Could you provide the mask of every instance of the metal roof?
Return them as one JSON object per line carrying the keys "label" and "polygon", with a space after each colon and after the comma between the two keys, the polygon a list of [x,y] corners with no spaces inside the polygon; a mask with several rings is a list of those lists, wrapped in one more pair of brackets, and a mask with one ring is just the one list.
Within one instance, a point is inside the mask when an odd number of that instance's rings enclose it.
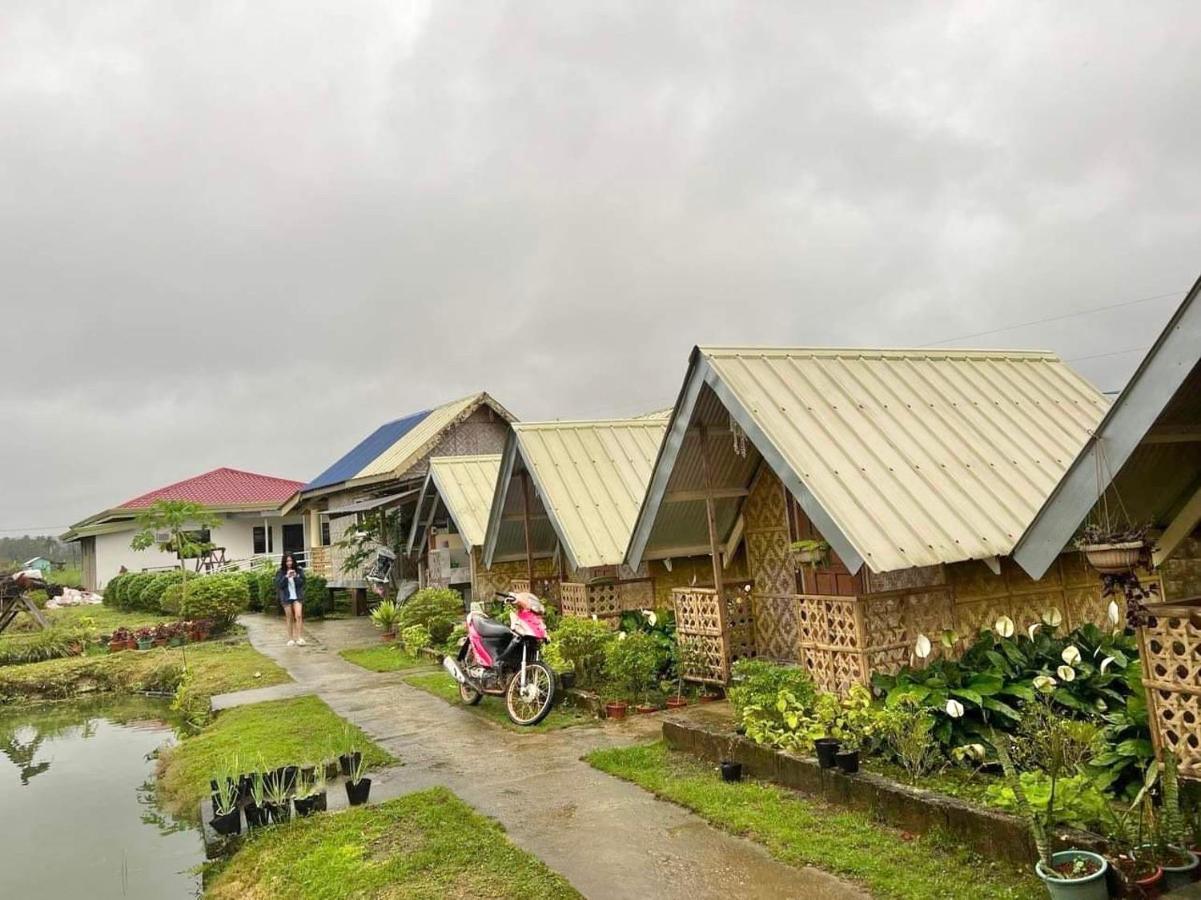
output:
{"label": "metal roof", "polygon": [[1052,354],[1022,351],[697,347],[630,549],[631,565],[641,558],[702,386],[708,385],[852,571],[864,563],[877,572],[1008,554],[1105,412],[1106,398]]}
{"label": "metal roof", "polygon": [[433,458],[430,465],[430,477],[468,550],[483,543],[501,461],[500,454]]}
{"label": "metal roof", "polygon": [[465,419],[482,406],[487,405],[510,422],[513,416],[485,392],[475,394],[449,402],[433,409],[414,413],[383,425],[305,486],[303,490],[307,492],[350,482],[383,480],[389,477],[399,478],[434,447],[448,428]]}
{"label": "metal roof", "polygon": [[1072,538],[1103,492],[1114,484],[1134,523],[1148,523],[1167,528],[1157,539],[1153,559],[1157,566],[1201,520],[1201,492],[1196,481],[1201,470],[1201,302],[1201,279],[1197,279],[1117,399],[1030,523],[1015,548],[1014,558],[1031,577],[1040,577]]}
{"label": "metal roof", "polygon": [[539,497],[570,560],[578,568],[621,564],[667,423],[665,419],[640,418],[636,419],[514,423],[514,440],[506,449],[507,454],[518,450]]}

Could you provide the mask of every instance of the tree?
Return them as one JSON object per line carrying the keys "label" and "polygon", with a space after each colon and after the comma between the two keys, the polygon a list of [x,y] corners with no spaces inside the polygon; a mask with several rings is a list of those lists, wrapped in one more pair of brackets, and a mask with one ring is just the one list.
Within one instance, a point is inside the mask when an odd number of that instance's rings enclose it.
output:
{"label": "tree", "polygon": [[[135,534],[130,545],[134,550],[144,550],[159,542],[162,552],[176,552],[183,575],[181,588],[183,597],[187,596],[187,570],[186,559],[198,556],[212,545],[197,540],[192,536],[192,531],[215,528],[221,523],[221,517],[203,504],[188,501],[158,500],[138,515],[137,522],[139,529]],[[167,532],[171,536],[169,541],[161,543],[156,540],[156,532]]]}
{"label": "tree", "polygon": [[399,510],[374,509],[359,514],[359,520],[355,527],[348,530],[343,538],[336,544],[345,554],[340,568],[344,574],[355,576],[374,559],[381,545],[390,550],[396,555],[396,563],[390,571],[390,580],[392,587],[396,588],[400,575],[400,562],[402,558],[402,542],[405,531]]}

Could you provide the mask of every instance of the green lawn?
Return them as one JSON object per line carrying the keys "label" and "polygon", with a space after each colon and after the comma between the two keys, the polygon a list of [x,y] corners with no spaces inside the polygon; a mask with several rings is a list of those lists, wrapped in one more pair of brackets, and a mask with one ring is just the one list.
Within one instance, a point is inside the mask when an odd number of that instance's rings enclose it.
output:
{"label": "green lawn", "polygon": [[579,725],[596,724],[597,720],[577,708],[560,703],[556,705],[543,721],[535,726],[517,726],[508,717],[502,697],[485,696],[477,706],[468,706],[460,702],[457,683],[450,675],[442,671],[410,676],[403,680],[409,684],[496,724],[517,732],[546,731]]}
{"label": "green lawn", "polygon": [[194,816],[197,805],[209,793],[209,779],[224,771],[244,772],[269,770],[285,765],[306,765],[335,758],[350,746],[362,751],[369,767],[374,769],[397,762],[392,756],[371,741],[356,727],[336,715],[325,703],[315,696],[302,697],[253,704],[224,711],[201,731],[166,750],[159,757],[159,792],[168,807],[178,814]]}
{"label": "green lawn", "polygon": [[[215,694],[290,681],[283,669],[244,642],[211,641],[182,648],[162,648],[145,651],[125,651],[114,654],[70,657],[23,665],[0,667],[0,704],[57,700],[101,692],[132,693],[150,691],[171,693],[179,690],[178,698],[190,718],[203,719],[207,713],[209,697]],[[190,675],[182,689],[185,658]]]}
{"label": "green lawn", "polygon": [[585,759],[596,768],[637,784],[660,797],[689,808],[715,826],[758,842],[779,860],[796,866],[811,865],[864,884],[877,897],[909,900],[971,898],[1045,898],[1046,890],[1029,869],[1023,872],[967,853],[949,842],[929,836],[911,839],[899,832],[872,822],[867,815],[822,804],[779,786],[753,781],[731,784],[723,783],[712,767],[687,754],[670,751],[661,743],[594,752]]}
{"label": "green lawn", "polygon": [[380,644],[375,646],[345,649],[338,654],[351,663],[374,672],[391,672],[433,667],[436,663],[428,657],[412,657],[405,654],[398,644]]}
{"label": "green lawn", "polygon": [[397,900],[440,900],[444,898],[494,898],[498,900],[564,900],[581,896],[564,879],[528,853],[512,845],[499,825],[475,812],[445,788],[436,788],[375,805],[339,813],[318,815],[266,830],[252,839],[214,875],[204,895],[212,900],[272,900],[283,897],[299,900],[340,900],[345,897]]}
{"label": "green lawn", "polygon": [[[119,626],[135,628],[167,621],[173,621],[177,618],[149,612],[128,612],[101,605],[90,605],[57,609],[47,609],[42,611],[52,627],[78,625],[85,619],[91,619],[98,633],[110,633]],[[0,642],[24,635],[33,634],[42,630],[28,614],[20,613],[1,638]]]}

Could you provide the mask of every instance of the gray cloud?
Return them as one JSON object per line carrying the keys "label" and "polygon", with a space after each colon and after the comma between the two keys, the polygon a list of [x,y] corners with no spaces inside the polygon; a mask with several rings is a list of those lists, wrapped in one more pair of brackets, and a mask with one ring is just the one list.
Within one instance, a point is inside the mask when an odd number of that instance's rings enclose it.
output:
{"label": "gray cloud", "polygon": [[[382,420],[484,387],[524,418],[636,413],[674,400],[692,343],[919,344],[1186,287],[1196,277],[1201,220],[1200,21],[1190,4],[707,4],[417,3],[297,4],[7,3],[0,6],[0,293],[8,326],[1,397],[10,429],[0,449],[0,529],[64,524],[154,486],[222,464],[307,479]],[[965,343],[1056,349],[1101,388],[1119,388],[1140,355],[1100,355],[1147,346],[1173,307],[1172,297],[1121,310],[1004,332]]]}

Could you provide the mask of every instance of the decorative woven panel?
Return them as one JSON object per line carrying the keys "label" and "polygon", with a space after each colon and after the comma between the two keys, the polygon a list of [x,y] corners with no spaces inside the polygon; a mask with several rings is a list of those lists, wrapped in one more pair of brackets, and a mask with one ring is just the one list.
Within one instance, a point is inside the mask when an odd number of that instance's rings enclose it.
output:
{"label": "decorative woven panel", "polygon": [[782,483],[771,470],[764,465],[753,483],[743,508],[746,531],[777,529],[787,530],[787,510],[785,489]]}
{"label": "decorative woven panel", "polygon": [[812,675],[815,682],[820,689],[838,693],[845,693],[853,684],[864,682],[863,655],[856,651],[843,651],[820,648],[806,648],[803,652],[803,663]]}
{"label": "decorative woven panel", "polygon": [[943,566],[924,566],[882,573],[874,573],[866,571],[870,593],[881,593],[893,591],[909,591],[932,587],[942,586],[946,584],[946,573]]}
{"label": "decorative woven panel", "polygon": [[795,662],[800,661],[801,637],[801,599],[791,595],[775,596],[756,593],[752,595],[755,643],[758,655],[780,661]]}
{"label": "decorative woven panel", "polygon": [[1190,604],[1168,604],[1150,607],[1151,614],[1141,634],[1144,680],[1153,704],[1153,733],[1159,750],[1172,749],[1179,757],[1181,774],[1201,779],[1201,601]]}
{"label": "decorative woven panel", "polygon": [[561,610],[563,615],[584,618],[588,617],[587,586],[581,583],[563,582],[560,587],[561,597]]}
{"label": "decorative woven panel", "polygon": [[744,535],[748,564],[756,592],[769,595],[793,594],[797,586],[789,544],[786,493],[782,483],[769,469],[763,467],[752,486],[743,508],[745,523]]}
{"label": "decorative woven panel", "polygon": [[676,589],[673,594],[678,639],[682,646],[694,647],[704,656],[705,673],[692,680],[724,684],[728,682],[731,663],[738,659],[755,656],[753,604],[750,596],[742,595],[726,599],[727,628],[723,631],[718,597],[714,589]]}
{"label": "decorative woven panel", "polygon": [[1162,580],[1164,598],[1169,600],[1186,598],[1201,595],[1201,539],[1190,537],[1181,542],[1169,559],[1165,560],[1159,569]]}
{"label": "decorative woven panel", "polygon": [[847,650],[861,650],[857,622],[857,599],[853,597],[843,598],[828,597],[823,600],[826,622],[825,635],[820,637],[818,643],[832,649]]}

